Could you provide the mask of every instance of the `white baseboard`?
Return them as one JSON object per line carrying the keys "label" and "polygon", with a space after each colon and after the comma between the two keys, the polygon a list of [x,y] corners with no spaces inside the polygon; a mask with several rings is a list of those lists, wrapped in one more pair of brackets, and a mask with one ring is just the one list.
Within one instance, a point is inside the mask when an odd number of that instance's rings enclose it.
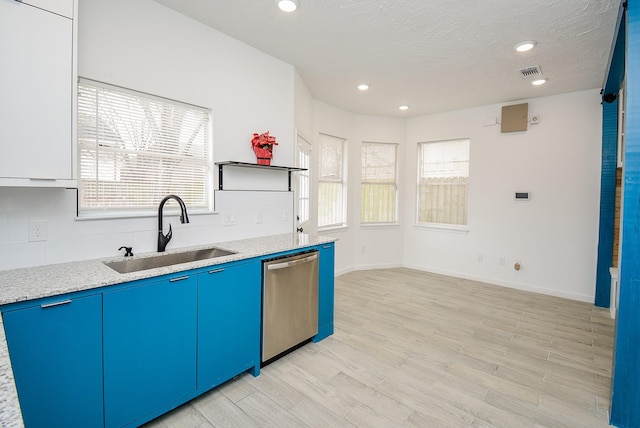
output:
{"label": "white baseboard", "polygon": [[541,287],[536,287],[525,284],[516,283],[507,281],[497,280],[493,278],[462,274],[459,272],[455,272],[421,266],[410,264],[404,264],[404,267],[417,270],[469,280],[471,280],[504,287],[562,298],[590,303],[593,303],[595,296],[578,293],[565,292]]}
{"label": "white baseboard", "polygon": [[[498,280],[494,278],[485,277],[474,275],[468,275],[457,272],[411,264],[394,264],[361,265],[348,267],[335,271],[335,277],[355,271],[396,268],[401,267],[463,279],[476,281],[509,288],[573,300],[589,303],[593,303],[595,296],[578,293],[565,292],[541,287],[535,287],[530,285]],[[615,308],[611,313],[612,318],[615,318]]]}
{"label": "white baseboard", "polygon": [[349,267],[338,270],[336,270],[334,275],[335,277],[349,273],[355,271],[369,270],[384,269],[397,268],[404,267],[402,264],[394,263],[392,264],[361,265],[353,266]]}
{"label": "white baseboard", "polygon": [[353,267],[349,267],[338,270],[335,270],[334,273],[334,277],[337,277],[351,272],[354,271]]}
{"label": "white baseboard", "polygon": [[354,266],[352,270],[357,271],[366,270],[387,269],[404,267],[404,265],[400,263],[391,263],[387,264],[376,264],[362,265],[358,265]]}

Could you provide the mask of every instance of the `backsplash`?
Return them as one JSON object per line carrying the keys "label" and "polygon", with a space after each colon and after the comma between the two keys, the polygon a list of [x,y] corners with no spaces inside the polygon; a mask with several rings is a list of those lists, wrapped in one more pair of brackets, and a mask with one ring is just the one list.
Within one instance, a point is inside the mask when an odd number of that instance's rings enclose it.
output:
{"label": "backsplash", "polygon": [[[155,214],[149,217],[100,220],[76,220],[76,189],[0,188],[0,270],[34,266],[119,255],[118,248],[124,245],[132,246],[134,254],[156,251],[157,237],[157,218]],[[173,238],[166,249],[210,244],[239,239],[291,232],[293,228],[293,192],[257,192],[253,191],[231,192],[225,191],[223,196],[216,196],[216,214],[203,214],[189,213],[190,223],[180,224],[177,211],[166,210],[164,217],[165,234],[170,222],[173,229]],[[46,241],[29,242],[29,221],[44,221],[46,225]]]}

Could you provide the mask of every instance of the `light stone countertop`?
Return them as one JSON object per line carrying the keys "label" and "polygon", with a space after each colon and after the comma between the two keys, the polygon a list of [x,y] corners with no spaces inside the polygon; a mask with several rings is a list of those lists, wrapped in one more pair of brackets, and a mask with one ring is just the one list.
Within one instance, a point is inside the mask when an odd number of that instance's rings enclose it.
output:
{"label": "light stone countertop", "polygon": [[[98,259],[0,271],[0,305],[4,305],[29,300],[55,296],[68,293],[87,290],[204,267],[268,255],[291,250],[333,242],[337,239],[317,235],[299,234],[284,234],[257,238],[253,238],[171,250],[167,250],[166,254],[216,247],[235,252],[237,254],[130,273],[121,274],[104,265],[104,262],[124,260],[124,257]],[[0,427],[23,427],[23,423],[12,371],[3,324],[0,317]],[[134,256],[134,259],[149,257],[159,254],[154,252]]]}

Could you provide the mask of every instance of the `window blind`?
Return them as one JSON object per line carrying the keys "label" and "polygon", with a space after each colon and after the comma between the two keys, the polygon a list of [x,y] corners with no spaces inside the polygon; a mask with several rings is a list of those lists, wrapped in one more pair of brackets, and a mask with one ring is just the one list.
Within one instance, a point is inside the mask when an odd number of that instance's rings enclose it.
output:
{"label": "window blind", "polygon": [[79,213],[114,211],[147,211],[151,208],[155,209],[162,198],[170,193],[181,197],[189,208],[209,208],[210,201],[209,154],[209,111],[202,108],[137,92],[90,81],[81,80],[78,86],[78,133],[79,183]]}
{"label": "window blind", "polygon": [[397,144],[363,142],[361,157],[361,223],[395,223],[397,210]]}
{"label": "window blind", "polygon": [[310,220],[310,171],[311,145],[299,135],[298,138],[298,159],[297,166],[306,169],[298,172],[298,222],[300,223],[304,223]]}
{"label": "window blind", "polygon": [[346,140],[344,139],[324,134],[320,134],[320,166],[318,188],[318,227],[340,227],[346,225],[346,205],[345,152],[344,147]]}

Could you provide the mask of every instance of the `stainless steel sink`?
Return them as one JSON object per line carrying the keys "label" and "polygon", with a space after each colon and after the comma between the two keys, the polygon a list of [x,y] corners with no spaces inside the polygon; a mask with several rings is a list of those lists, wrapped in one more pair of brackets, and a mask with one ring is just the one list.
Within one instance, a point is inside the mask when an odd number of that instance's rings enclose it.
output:
{"label": "stainless steel sink", "polygon": [[136,259],[126,260],[111,262],[104,262],[105,265],[120,273],[128,273],[161,267],[171,266],[179,264],[221,257],[236,254],[235,252],[229,251],[219,248],[213,247],[213,248],[176,253],[168,254],[162,254],[154,256]]}

